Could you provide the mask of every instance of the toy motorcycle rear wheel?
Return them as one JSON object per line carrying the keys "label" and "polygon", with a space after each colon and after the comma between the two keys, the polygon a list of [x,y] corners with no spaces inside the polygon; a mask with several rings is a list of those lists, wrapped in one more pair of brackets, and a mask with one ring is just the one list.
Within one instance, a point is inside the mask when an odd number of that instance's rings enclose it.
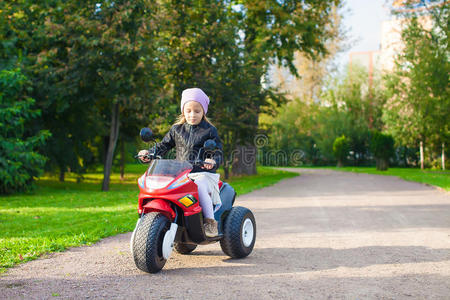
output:
{"label": "toy motorcycle rear wheel", "polygon": [[164,267],[166,260],[163,256],[162,247],[164,237],[170,226],[170,222],[168,218],[162,214],[157,212],[150,212],[150,213],[143,215],[136,230],[132,248],[133,252],[133,256],[136,266],[142,271],[150,273],[155,273],[159,271]]}
{"label": "toy motorcycle rear wheel", "polygon": [[180,242],[176,242],[174,246],[175,249],[178,253],[183,254],[188,254],[195,250],[197,246],[198,245],[193,244],[189,244]]}
{"label": "toy motorcycle rear wheel", "polygon": [[224,221],[224,238],[219,242],[224,253],[233,258],[242,258],[247,256],[252,252],[256,238],[256,222],[253,214],[248,208],[238,206],[232,208],[229,214]]}

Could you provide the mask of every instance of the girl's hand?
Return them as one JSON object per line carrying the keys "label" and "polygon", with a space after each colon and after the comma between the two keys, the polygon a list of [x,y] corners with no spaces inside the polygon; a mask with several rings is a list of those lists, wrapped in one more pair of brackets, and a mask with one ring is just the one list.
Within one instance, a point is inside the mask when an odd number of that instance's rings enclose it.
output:
{"label": "girl's hand", "polygon": [[139,151],[138,155],[140,160],[145,163],[149,162],[151,160],[145,156],[149,154],[149,151],[147,150],[142,150],[140,151]]}
{"label": "girl's hand", "polygon": [[206,159],[205,160],[205,164],[203,166],[204,170],[205,169],[211,170],[216,164],[216,162],[212,159],[208,159],[210,158]]}

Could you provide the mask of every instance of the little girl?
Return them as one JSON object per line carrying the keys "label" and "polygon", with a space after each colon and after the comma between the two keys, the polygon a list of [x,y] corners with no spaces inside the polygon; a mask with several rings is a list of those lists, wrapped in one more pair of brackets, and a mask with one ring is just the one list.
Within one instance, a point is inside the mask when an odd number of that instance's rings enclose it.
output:
{"label": "little girl", "polygon": [[[200,153],[200,158],[204,159],[205,164],[202,166],[194,166],[190,176],[198,186],[199,202],[203,212],[206,236],[211,237],[218,235],[217,224],[214,217],[213,205],[211,195],[216,192],[217,187],[214,188],[211,183],[211,178],[215,178],[218,184],[219,173],[212,177],[210,173],[215,173],[222,160],[222,145],[216,129],[207,118],[206,114],[208,110],[209,100],[208,96],[199,88],[191,88],[182,91],[181,108],[181,113],[177,121],[161,141],[154,147],[153,152],[156,155],[163,156],[172,148],[176,147],[176,158],[179,160],[194,160],[198,157],[199,151],[201,151],[206,140],[212,139],[216,142],[218,151],[215,151],[211,158],[205,158],[205,153]],[[144,155],[148,154],[148,150],[141,150],[138,155]],[[145,159],[142,159],[143,162],[149,162]]]}

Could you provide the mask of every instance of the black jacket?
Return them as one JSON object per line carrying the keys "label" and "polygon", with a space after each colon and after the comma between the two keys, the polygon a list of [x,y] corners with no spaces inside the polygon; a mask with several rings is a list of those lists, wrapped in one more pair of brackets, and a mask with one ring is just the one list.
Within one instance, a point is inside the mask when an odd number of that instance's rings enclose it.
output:
{"label": "black jacket", "polygon": [[[175,147],[176,151],[176,159],[181,160],[194,160],[198,158],[203,160],[207,158],[212,158],[216,163],[215,167],[211,170],[203,169],[195,165],[192,172],[210,172],[214,173],[223,160],[222,149],[222,144],[216,128],[204,120],[202,120],[198,125],[190,125],[187,123],[177,125],[173,125],[161,142],[156,144],[150,151],[162,157],[171,149]],[[203,151],[203,146],[206,140],[213,139],[217,145],[217,150],[211,152],[207,151]]]}

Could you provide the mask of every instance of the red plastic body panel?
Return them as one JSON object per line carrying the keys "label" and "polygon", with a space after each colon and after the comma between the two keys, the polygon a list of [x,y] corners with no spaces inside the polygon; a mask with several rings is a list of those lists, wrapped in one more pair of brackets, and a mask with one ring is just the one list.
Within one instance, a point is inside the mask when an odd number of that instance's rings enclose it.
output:
{"label": "red plastic body panel", "polygon": [[172,221],[175,219],[176,215],[173,209],[172,209],[167,201],[163,199],[153,199],[153,200],[147,203],[143,206],[143,213],[147,213],[153,211],[161,212],[163,214],[167,217]]}
{"label": "red plastic body panel", "polygon": [[[197,185],[190,179],[184,184],[174,188],[168,188],[176,181],[184,176],[187,176],[191,170],[187,170],[182,173],[165,187],[160,189],[146,189],[144,184],[139,184],[140,192],[139,196],[138,209],[139,212],[146,213],[152,211],[158,211],[163,213],[166,211],[165,215],[172,220],[175,218],[175,213],[169,204],[170,201],[182,209],[185,216],[189,216],[200,213],[202,210],[199,204],[198,199],[199,199]],[[189,207],[186,207],[177,200],[189,194],[192,195],[197,201]],[[223,184],[220,180],[219,185],[219,189]],[[142,175],[146,177],[146,174]]]}
{"label": "red plastic body panel", "polygon": [[[173,220],[175,217],[175,213],[168,203],[170,201],[182,209],[185,216],[189,216],[200,213],[202,210],[198,201],[198,194],[197,185],[190,179],[183,185],[170,189],[168,188],[176,181],[182,177],[187,175],[192,170],[187,170],[182,173],[165,187],[160,189],[146,189],[145,185],[138,184],[140,189],[138,211],[144,213],[152,211],[158,211],[162,212],[165,208],[167,211],[166,215]],[[186,207],[177,200],[180,199],[189,194],[193,196],[197,201],[189,207]],[[157,203],[165,202],[168,205],[164,206],[159,204],[150,204],[157,200],[159,201]]]}

